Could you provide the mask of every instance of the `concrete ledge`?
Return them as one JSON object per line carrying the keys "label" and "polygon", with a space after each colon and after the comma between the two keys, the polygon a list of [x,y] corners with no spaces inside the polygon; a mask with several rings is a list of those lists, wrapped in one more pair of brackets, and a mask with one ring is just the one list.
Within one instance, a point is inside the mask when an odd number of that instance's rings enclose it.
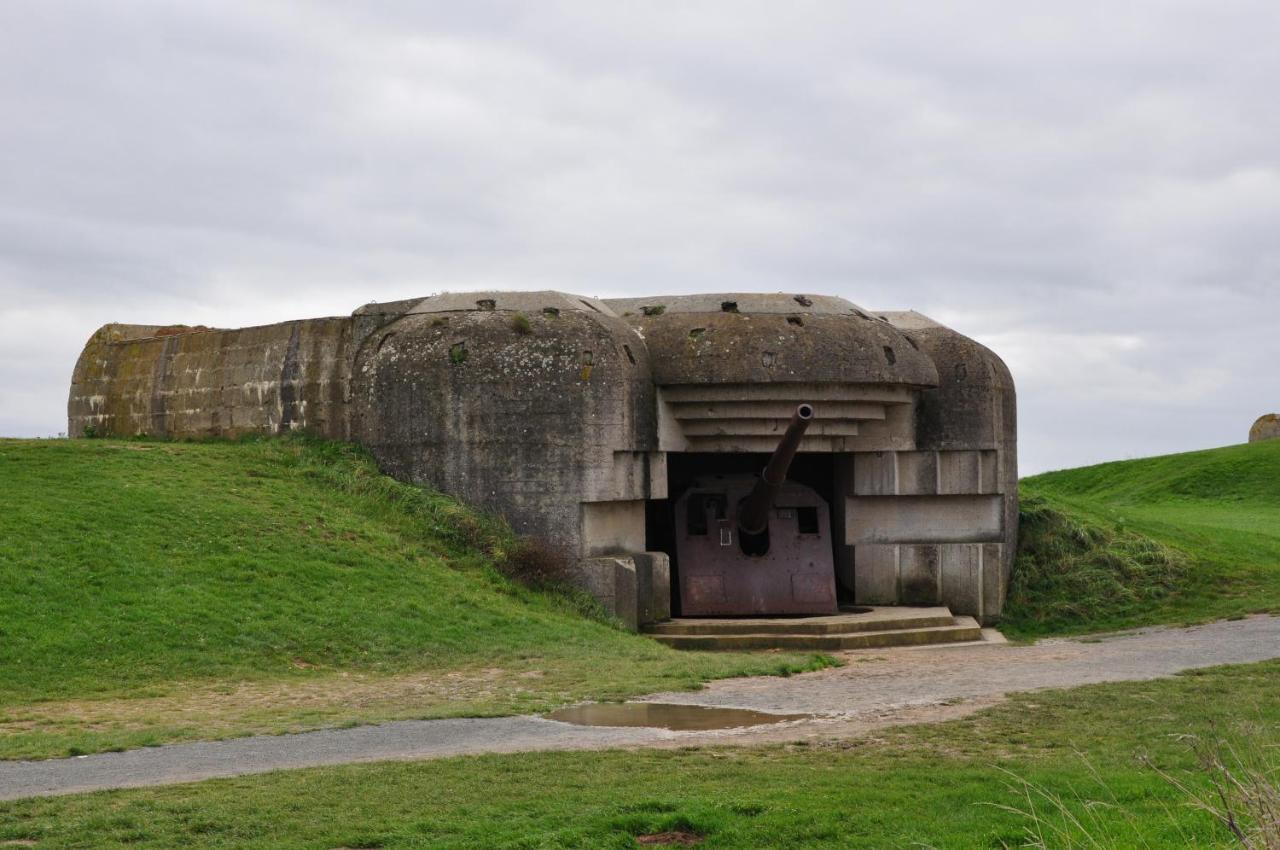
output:
{"label": "concrete ledge", "polygon": [[950,610],[944,607],[909,608],[886,606],[859,613],[843,613],[835,616],[715,619],[701,618],[679,618],[645,627],[645,633],[660,635],[751,635],[755,634],[828,635],[875,631],[903,630],[955,625],[955,618]]}
{"label": "concrete ledge", "polygon": [[601,604],[607,612],[617,617],[631,630],[638,629],[637,616],[637,580],[636,565],[630,556],[582,559],[578,561],[573,570],[575,582]]}
{"label": "concrete ledge", "polygon": [[866,544],[1000,542],[1004,539],[1003,522],[1003,497],[999,495],[971,495],[967,496],[876,496],[846,498],[846,544],[858,546]]}
{"label": "concrete ledge", "polygon": [[901,629],[830,635],[778,634],[706,635],[653,635],[654,639],[674,648],[702,650],[765,650],[769,649],[831,651],[908,646],[981,640],[982,630],[978,623],[970,617],[956,618],[953,625],[911,629]]}
{"label": "concrete ledge", "polygon": [[671,614],[670,562],[668,554],[661,552],[643,552],[633,554],[631,558],[634,564],[637,583],[637,623],[641,626],[670,619]]}

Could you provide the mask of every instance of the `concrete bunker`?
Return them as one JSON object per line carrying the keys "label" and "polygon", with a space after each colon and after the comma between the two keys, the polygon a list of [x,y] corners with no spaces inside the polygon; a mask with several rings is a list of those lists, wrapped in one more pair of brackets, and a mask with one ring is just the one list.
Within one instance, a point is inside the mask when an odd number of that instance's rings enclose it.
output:
{"label": "concrete bunker", "polygon": [[1280,414],[1272,414],[1261,415],[1251,427],[1249,434],[1249,442],[1259,442],[1267,440],[1280,439]]}
{"label": "concrete bunker", "polygon": [[[830,612],[840,605],[944,605],[988,623],[999,617],[1016,541],[1016,407],[1012,381],[1000,358],[973,341],[915,312],[877,313],[827,295],[722,294],[602,300],[556,292],[450,293],[358,308],[353,315],[237,330],[107,325],[92,336],[75,368],[69,402],[69,434],[203,436],[304,431],[366,445],[388,475],[431,486],[505,517],[516,530],[553,544],[573,565],[575,580],[632,627],[682,613],[710,616]],[[741,530],[736,512],[803,404],[811,407],[789,468],[767,504],[768,528]],[[736,553],[717,567],[690,539]],[[722,522],[734,524],[721,548]]]}

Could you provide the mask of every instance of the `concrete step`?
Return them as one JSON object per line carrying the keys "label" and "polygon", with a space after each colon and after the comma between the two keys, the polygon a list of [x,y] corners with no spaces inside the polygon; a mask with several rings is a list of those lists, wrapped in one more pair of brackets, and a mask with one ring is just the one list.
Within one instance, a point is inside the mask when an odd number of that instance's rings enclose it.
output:
{"label": "concrete step", "polygon": [[798,651],[833,651],[978,641],[983,639],[981,626],[970,616],[953,617],[949,624],[914,628],[876,630],[826,634],[782,633],[672,634],[652,633],[654,639],[674,648],[697,650],[761,650],[776,649]]}
{"label": "concrete step", "polygon": [[893,606],[881,606],[857,613],[844,613],[828,616],[759,618],[677,618],[645,627],[645,632],[656,635],[717,635],[750,634],[830,635],[869,631],[907,630],[952,625],[956,619],[947,607],[931,607],[913,608]]}

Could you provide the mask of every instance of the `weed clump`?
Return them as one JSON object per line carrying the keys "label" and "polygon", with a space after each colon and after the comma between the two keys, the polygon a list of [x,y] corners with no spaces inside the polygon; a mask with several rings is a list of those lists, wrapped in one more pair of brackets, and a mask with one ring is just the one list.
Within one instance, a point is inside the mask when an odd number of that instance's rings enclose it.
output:
{"label": "weed clump", "polygon": [[524,336],[532,333],[532,326],[528,317],[523,312],[517,312],[512,316],[510,324],[513,331],[518,335]]}
{"label": "weed clump", "polygon": [[534,589],[556,589],[566,586],[570,577],[568,560],[561,551],[540,540],[524,537],[516,540],[496,557],[496,566],[501,573],[513,581]]}
{"label": "weed clump", "polygon": [[1177,593],[1189,574],[1187,556],[1150,538],[1077,517],[1057,508],[1041,497],[1024,498],[1020,512],[1019,546],[1002,623],[1016,632],[1031,633],[1076,629],[1120,619]]}

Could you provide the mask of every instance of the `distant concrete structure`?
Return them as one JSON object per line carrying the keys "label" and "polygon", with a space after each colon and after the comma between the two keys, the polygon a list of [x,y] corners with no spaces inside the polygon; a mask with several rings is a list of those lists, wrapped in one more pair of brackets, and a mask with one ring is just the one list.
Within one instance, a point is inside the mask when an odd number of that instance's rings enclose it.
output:
{"label": "distant concrete structure", "polygon": [[1250,429],[1249,438],[1249,443],[1280,438],[1280,414],[1267,414],[1258,418]]}
{"label": "distant concrete structure", "polygon": [[[749,571],[727,566],[715,584],[688,585],[677,556],[676,534],[702,533],[674,510],[697,482],[757,475],[801,403],[813,409],[790,470],[774,514],[805,547],[827,547],[806,569],[831,571],[830,580],[794,580],[795,600],[883,605],[942,605],[990,624],[1000,615],[1017,542],[1016,402],[1013,381],[1002,360],[982,345],[915,312],[870,312],[840,298],[812,295],[718,294],[599,300],[558,292],[450,293],[360,308],[351,315],[236,330],[108,324],[92,335],[75,368],[69,400],[69,434],[201,437],[304,432],[364,444],[388,475],[433,487],[505,517],[516,530],[555,545],[574,563],[580,584],[631,626],[666,618],[694,593],[731,592]],[[713,500],[698,504],[704,518],[717,519]],[[737,545],[731,529],[716,545]]]}

